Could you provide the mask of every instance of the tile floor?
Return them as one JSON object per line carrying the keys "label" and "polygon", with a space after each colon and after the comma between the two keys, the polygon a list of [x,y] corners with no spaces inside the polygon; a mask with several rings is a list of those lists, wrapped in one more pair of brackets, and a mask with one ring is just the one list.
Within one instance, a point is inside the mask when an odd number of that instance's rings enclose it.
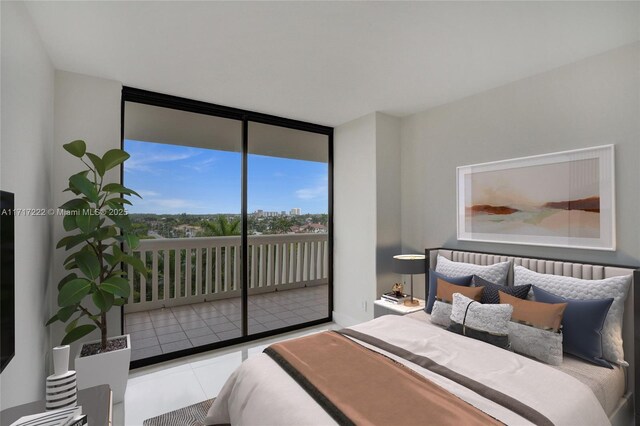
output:
{"label": "tile floor", "polygon": [[143,420],[217,396],[224,383],[233,371],[247,358],[260,353],[269,345],[275,342],[331,329],[342,328],[333,322],[322,325],[229,347],[134,370],[130,374],[124,403],[114,405],[114,426],[142,426]]}
{"label": "tile floor", "polygon": [[[184,349],[208,344],[241,336],[241,302],[240,298],[222,300],[128,314],[125,315],[125,332],[131,335],[132,343],[132,361]],[[252,334],[302,323],[323,318],[328,316],[328,285],[316,286],[249,296],[248,305],[249,333]]]}

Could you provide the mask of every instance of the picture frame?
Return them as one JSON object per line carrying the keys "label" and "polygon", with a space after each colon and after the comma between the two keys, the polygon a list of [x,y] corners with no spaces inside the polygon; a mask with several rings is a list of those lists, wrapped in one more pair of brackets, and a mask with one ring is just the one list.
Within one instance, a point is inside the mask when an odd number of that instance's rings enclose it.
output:
{"label": "picture frame", "polygon": [[616,247],[615,204],[615,160],[614,144],[457,167],[457,239],[463,241],[488,242],[614,251]]}

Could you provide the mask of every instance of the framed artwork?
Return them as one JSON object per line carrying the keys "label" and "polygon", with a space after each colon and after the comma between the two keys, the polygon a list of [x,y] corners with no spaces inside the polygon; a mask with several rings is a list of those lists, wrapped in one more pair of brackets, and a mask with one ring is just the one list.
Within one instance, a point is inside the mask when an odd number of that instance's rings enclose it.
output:
{"label": "framed artwork", "polygon": [[615,251],[615,222],[614,145],[607,145],[598,147],[457,167],[457,239],[461,240],[604,250]]}

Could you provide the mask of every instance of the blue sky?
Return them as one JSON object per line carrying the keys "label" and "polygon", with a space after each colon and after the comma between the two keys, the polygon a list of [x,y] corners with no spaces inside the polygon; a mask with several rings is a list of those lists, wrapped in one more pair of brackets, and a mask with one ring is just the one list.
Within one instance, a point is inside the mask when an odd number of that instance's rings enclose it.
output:
{"label": "blue sky", "polygon": [[[167,214],[188,213],[193,214],[240,213],[241,203],[241,153],[129,140],[125,140],[124,148],[132,157],[124,163],[124,185],[140,193],[143,199],[131,198],[133,205],[128,207],[129,213],[150,213]],[[300,208],[303,213],[326,213],[328,209],[328,164],[324,163],[253,155],[248,156],[248,209],[250,213],[256,210],[289,212],[293,208]]]}

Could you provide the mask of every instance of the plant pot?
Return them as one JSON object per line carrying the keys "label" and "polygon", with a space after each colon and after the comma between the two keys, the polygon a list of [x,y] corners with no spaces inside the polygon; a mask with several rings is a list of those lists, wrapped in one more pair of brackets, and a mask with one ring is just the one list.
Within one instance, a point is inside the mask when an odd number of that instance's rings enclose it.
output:
{"label": "plant pot", "polygon": [[99,342],[99,341],[86,342],[81,347],[75,360],[75,369],[77,373],[77,384],[79,390],[99,385],[106,384],[110,386],[113,393],[113,404],[118,403],[123,401],[128,379],[130,359],[131,359],[131,349],[130,334],[122,336],[116,336],[108,339],[110,340],[120,337],[126,337],[127,343],[127,348],[83,357],[80,357],[81,352],[84,345]]}

